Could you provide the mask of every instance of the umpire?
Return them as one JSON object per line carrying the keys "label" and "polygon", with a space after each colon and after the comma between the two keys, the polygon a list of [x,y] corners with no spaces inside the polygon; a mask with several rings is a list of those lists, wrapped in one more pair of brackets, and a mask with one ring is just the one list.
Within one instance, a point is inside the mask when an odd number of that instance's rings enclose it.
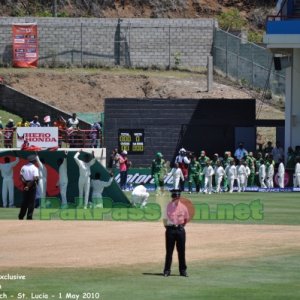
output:
{"label": "umpire", "polygon": [[166,254],[164,270],[163,275],[166,277],[170,276],[171,272],[172,257],[175,245],[177,249],[179,262],[179,270],[180,276],[188,277],[186,270],[187,268],[185,258],[185,247],[186,235],[184,227],[189,219],[189,213],[187,208],[180,200],[180,190],[171,190],[172,201],[167,205],[165,218],[163,219],[166,230],[165,236],[166,240]]}
{"label": "umpire", "polygon": [[35,203],[36,189],[39,177],[39,174],[38,169],[34,164],[36,161],[36,155],[31,155],[26,158],[29,160],[29,163],[25,165],[21,168],[20,175],[24,186],[23,191],[23,199],[19,215],[19,219],[22,220],[25,216],[27,212],[27,220],[32,219],[34,208]]}

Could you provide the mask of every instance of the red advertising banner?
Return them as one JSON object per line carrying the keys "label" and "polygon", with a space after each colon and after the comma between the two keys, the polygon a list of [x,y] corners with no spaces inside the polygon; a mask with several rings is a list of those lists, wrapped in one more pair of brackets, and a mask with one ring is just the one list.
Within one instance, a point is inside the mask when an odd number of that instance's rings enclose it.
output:
{"label": "red advertising banner", "polygon": [[38,47],[37,26],[35,23],[27,23],[23,24],[13,24],[12,30],[13,36],[13,66],[16,67],[28,68],[37,67],[38,59]]}

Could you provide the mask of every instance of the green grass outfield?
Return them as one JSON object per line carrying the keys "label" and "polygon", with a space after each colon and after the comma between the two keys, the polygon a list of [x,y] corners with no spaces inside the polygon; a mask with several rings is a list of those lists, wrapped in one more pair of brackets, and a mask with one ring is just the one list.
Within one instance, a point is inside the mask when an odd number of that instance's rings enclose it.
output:
{"label": "green grass outfield", "polygon": [[[177,258],[174,252],[174,275],[167,278],[161,277],[162,265],[154,264],[137,264],[130,266],[117,266],[109,268],[97,268],[93,269],[79,268],[0,268],[0,275],[9,274],[21,274],[26,276],[26,281],[6,281],[0,280],[0,294],[5,293],[9,295],[9,299],[44,299],[42,298],[31,298],[31,292],[35,294],[43,293],[48,294],[49,299],[72,299],[68,293],[80,295],[79,299],[84,299],[84,295],[94,299],[100,294],[100,299],[111,300],[153,299],[158,300],[195,299],[216,300],[249,299],[265,300],[300,299],[300,290],[299,286],[300,278],[300,249],[288,248],[280,255],[274,249],[274,253],[270,252],[268,256],[259,256],[255,258],[241,258],[233,260],[198,262],[188,263],[189,278],[177,277]],[[259,199],[264,205],[264,221],[246,221],[245,223],[300,226],[300,198],[298,193],[234,193],[232,194],[210,195],[196,195],[182,194],[195,203],[209,203],[212,207],[221,203],[231,203],[235,205],[242,203],[248,203]],[[0,209],[0,220],[16,219],[18,208],[13,209]],[[1,241],[0,256],[5,254],[5,241]],[[205,221],[205,223],[225,223],[228,221]],[[25,293],[25,298],[18,298],[18,293]],[[151,194],[150,202],[155,202],[155,195]],[[35,210],[35,219],[39,218],[39,210]],[[92,294],[83,294],[87,292]]]}
{"label": "green grass outfield", "polygon": [[275,300],[300,299],[300,293],[299,285],[300,279],[300,257],[299,252],[293,254],[278,256],[261,257],[256,259],[227,261],[212,263],[197,263],[189,264],[189,272],[191,276],[186,278],[175,275],[165,278],[160,275],[162,265],[134,265],[126,268],[122,266],[106,269],[65,268],[61,269],[2,269],[0,273],[21,274],[26,276],[26,281],[12,281],[8,283],[1,281],[2,287],[1,291],[7,293],[11,299],[17,299],[18,293],[24,293],[29,300],[31,293],[47,293],[50,299],[68,299],[67,293],[78,294],[82,300],[85,292],[100,293],[100,299],[111,300],[129,300],[138,299],[145,300],[162,299],[169,300],[195,299],[216,300],[220,299],[225,300],[239,299],[248,300]]}
{"label": "green grass outfield", "polygon": [[[195,204],[208,204],[211,211],[215,211],[218,204],[231,204],[235,206],[241,203],[250,204],[251,202],[259,200],[263,207],[263,220],[255,220],[251,219],[244,221],[236,220],[199,220],[195,222],[212,223],[228,223],[251,224],[297,225],[300,225],[300,193],[253,193],[234,193],[230,194],[228,193],[207,195],[201,194],[193,194],[183,193],[182,196],[191,200]],[[11,219],[17,219],[19,208],[8,209],[0,208],[0,220]],[[152,192],[148,202],[154,203],[157,201],[154,193]],[[40,218],[40,213],[39,209],[36,209],[34,215],[35,220]],[[167,201],[169,196],[166,192],[165,199]]]}

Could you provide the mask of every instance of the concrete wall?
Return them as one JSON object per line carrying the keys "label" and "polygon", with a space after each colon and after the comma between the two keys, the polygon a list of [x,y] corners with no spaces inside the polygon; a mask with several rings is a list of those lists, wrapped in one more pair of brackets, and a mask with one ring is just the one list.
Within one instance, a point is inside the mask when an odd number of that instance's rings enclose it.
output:
{"label": "concrete wall", "polygon": [[12,39],[12,31],[11,27],[13,23],[29,23],[36,22],[38,26],[39,41],[40,65],[124,65],[136,67],[147,67],[151,66],[170,67],[174,66],[176,57],[180,59],[180,66],[190,66],[195,67],[206,66],[206,58],[211,52],[215,20],[211,19],[122,19],[119,23],[118,19],[82,18],[18,18],[2,17],[0,21],[0,64],[11,65]]}
{"label": "concrete wall", "polygon": [[[191,99],[169,100],[161,99],[105,99],[105,119],[104,123],[105,129],[104,137],[107,150],[107,156],[109,156],[112,150],[118,146],[118,129],[144,129],[144,154],[130,155],[129,158],[133,163],[133,167],[149,166],[157,151],[162,152],[167,160],[173,161],[180,147],[184,147],[198,155],[201,150],[206,150],[211,157],[215,152],[222,154],[227,150],[235,150],[235,128],[240,127],[255,127],[255,100],[251,99],[236,100],[228,99],[203,99],[199,100]],[[255,145],[255,135],[253,135],[253,142]]]}
{"label": "concrete wall", "polygon": [[[30,96],[24,94],[10,87],[4,85],[0,85],[0,107],[10,112],[25,118],[30,121],[32,120],[34,115],[38,115],[40,119],[40,122],[42,122],[44,116],[49,115],[51,116],[51,120],[54,121],[57,116],[62,116],[66,119],[70,118],[72,113],[68,113],[60,110],[37,99]],[[81,120],[79,126],[82,129],[90,129],[90,124]]]}

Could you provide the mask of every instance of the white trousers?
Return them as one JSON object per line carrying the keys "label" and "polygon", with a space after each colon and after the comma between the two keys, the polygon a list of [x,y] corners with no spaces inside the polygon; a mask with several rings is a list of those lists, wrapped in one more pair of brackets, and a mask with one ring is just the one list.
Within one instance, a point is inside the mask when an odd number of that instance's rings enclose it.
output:
{"label": "white trousers", "polygon": [[235,178],[236,177],[228,177],[229,188],[229,192],[232,193],[233,191],[234,184]]}
{"label": "white trousers", "polygon": [[217,193],[221,191],[221,182],[222,184],[223,177],[222,175],[218,176],[216,174],[215,178],[216,186],[216,191]]}
{"label": "white trousers", "polygon": [[[82,205],[83,199],[84,199],[84,206],[87,206],[88,204],[90,188],[90,177],[79,177],[78,185],[79,191],[79,205]],[[84,198],[83,197],[84,195]]]}
{"label": "white trousers", "polygon": [[267,187],[269,188],[273,188],[274,186],[273,177],[269,178],[268,178],[266,182],[267,183]]}
{"label": "white trousers", "polygon": [[205,194],[207,192],[211,193],[212,191],[212,176],[205,176],[204,185],[204,190]]}
{"label": "white trousers", "polygon": [[3,207],[7,207],[7,194],[9,197],[9,207],[12,207],[14,204],[14,183],[12,178],[3,178],[2,189],[2,195]]}
{"label": "white trousers", "polygon": [[61,197],[62,205],[66,205],[67,203],[67,195],[66,197],[67,189],[68,181],[61,181],[63,182],[59,182],[60,193]]}
{"label": "white trousers", "polygon": [[239,175],[237,180],[238,188],[239,192],[240,190],[244,191],[247,185],[247,177],[244,175]]}
{"label": "white trousers", "polygon": [[132,195],[132,202],[134,205],[139,204],[140,204],[140,207],[142,207],[146,206],[149,196],[149,193],[145,192],[147,193],[136,194]]}
{"label": "white trousers", "polygon": [[41,178],[42,179],[39,179],[38,183],[40,190],[40,194],[41,192],[40,197],[42,198],[46,198],[47,181],[45,178]]}
{"label": "white trousers", "polygon": [[267,187],[265,183],[265,178],[259,178],[261,188],[266,188]]}
{"label": "white trousers", "polygon": [[300,174],[295,174],[294,177],[294,187],[300,187]]}
{"label": "white trousers", "polygon": [[178,190],[179,188],[180,190],[180,177],[173,177],[173,188]]}
{"label": "white trousers", "polygon": [[92,200],[94,207],[99,208],[103,208],[103,201],[102,194],[97,193],[93,193],[92,196]]}
{"label": "white trousers", "polygon": [[278,176],[278,184],[280,188],[284,188],[284,175],[282,176]]}

